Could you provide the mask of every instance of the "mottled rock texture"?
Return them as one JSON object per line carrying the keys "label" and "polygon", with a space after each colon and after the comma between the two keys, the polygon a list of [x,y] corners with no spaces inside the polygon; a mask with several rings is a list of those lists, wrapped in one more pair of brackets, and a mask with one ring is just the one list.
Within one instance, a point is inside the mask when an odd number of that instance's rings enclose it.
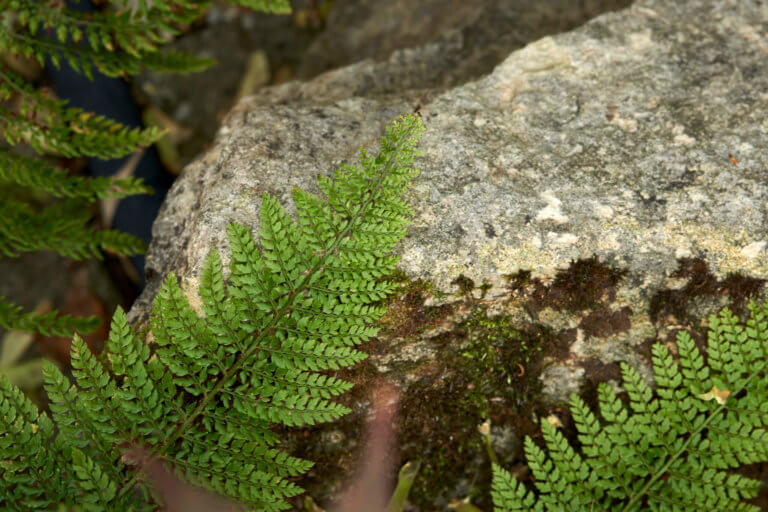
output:
{"label": "mottled rock texture", "polygon": [[[488,73],[512,51],[543,36],[569,29],[605,11],[626,6],[631,0],[395,0],[334,0],[325,28],[313,39],[315,32],[297,27],[291,16],[247,11],[223,0],[213,3],[202,23],[171,44],[170,49],[216,58],[217,64],[204,72],[179,75],[146,71],[134,79],[134,90],[140,101],[159,108],[190,132],[178,145],[181,163],[188,163],[212,141],[224,112],[230,109],[244,75],[249,54],[262,50],[268,59],[273,80],[282,80],[287,75],[307,79],[327,70],[361,61],[366,63],[356,67],[351,75],[343,72],[324,77],[323,92],[341,98],[358,95],[399,92],[408,89],[444,89]],[[305,91],[310,93],[308,100],[314,103],[320,88],[316,85],[308,89],[290,87],[282,92],[295,91],[291,101],[295,101]],[[292,5],[297,11],[313,3],[308,0],[293,0]],[[388,59],[395,50],[400,50],[399,56]],[[270,91],[264,101],[274,101]],[[409,50],[429,43],[428,47]]]}
{"label": "mottled rock texture", "polygon": [[[189,166],[175,185],[157,221],[147,261],[149,287],[130,315],[137,322],[145,321],[149,302],[164,275],[172,270],[182,277],[191,295],[207,251],[215,247],[228,262],[225,226],[233,220],[257,227],[261,194],[269,191],[291,208],[290,191],[296,185],[316,192],[315,177],[354,157],[358,146],[373,147],[391,118],[418,108],[428,129],[422,140],[421,174],[411,193],[417,214],[407,239],[400,246],[403,294],[391,300],[382,337],[365,349],[373,355],[362,367],[344,374],[360,384],[347,400],[355,411],[346,421],[292,437],[296,449],[319,463],[305,484],[319,501],[331,494],[355,461],[358,428],[362,425],[370,384],[385,375],[404,391],[400,427],[401,460],[421,458],[424,464],[411,501],[418,510],[442,510],[451,499],[472,495],[475,502],[487,506],[488,463],[475,427],[489,417],[497,456],[509,466],[520,462],[519,437],[535,431],[535,415],[557,414],[567,428],[571,419],[560,404],[574,390],[593,397],[596,381],[618,381],[618,362],[626,361],[647,373],[650,343],[671,341],[680,329],[693,329],[697,340],[705,340],[706,317],[726,306],[743,315],[748,298],[765,299],[768,266],[768,3],[742,0],[640,0],[625,10],[603,15],[570,32],[540,39],[511,54],[489,74],[456,87],[345,95],[345,79],[354,87],[360,72],[376,82],[377,73],[368,61],[321,75],[311,82],[286,84],[240,102],[227,117],[211,150]],[[441,54],[428,45],[396,53],[380,65],[383,78],[405,58]]]}

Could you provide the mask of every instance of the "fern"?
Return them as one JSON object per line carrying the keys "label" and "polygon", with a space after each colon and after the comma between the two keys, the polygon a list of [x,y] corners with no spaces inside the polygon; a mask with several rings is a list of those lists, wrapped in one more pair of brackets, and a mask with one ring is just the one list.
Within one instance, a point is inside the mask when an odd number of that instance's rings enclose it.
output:
{"label": "fern", "polygon": [[[213,64],[213,60],[192,55],[161,51],[161,46],[179,33],[178,26],[192,22],[209,6],[208,2],[134,0],[118,1],[98,12],[83,12],[66,7],[65,2],[46,2],[35,0],[0,0],[0,53],[24,55],[45,66],[47,57],[57,68],[65,61],[76,71],[92,78],[95,70],[112,77],[136,74],[143,69],[182,73],[202,70]],[[38,158],[23,157],[5,148],[0,148],[0,249],[0,255],[15,257],[28,251],[53,250],[62,255],[79,259],[102,256],[104,250],[128,256],[144,252],[145,244],[136,237],[115,231],[99,231],[87,228],[91,217],[89,203],[97,200],[153,192],[141,180],[69,177]],[[103,159],[120,158],[158,141],[164,134],[155,128],[136,129],[67,105],[66,101],[54,99],[0,62],[0,138],[12,146],[24,143],[39,153],[67,157],[84,156]],[[21,328],[44,334],[55,332],[69,336],[74,328],[81,333],[89,332],[99,325],[97,317],[74,319],[65,315],[44,317],[22,313],[20,307],[0,297],[0,327]],[[41,211],[25,197],[24,189],[36,189],[66,200]],[[288,0],[240,0],[241,4],[269,12],[280,13],[291,12]]]}
{"label": "fern", "polygon": [[291,12],[291,6],[289,0],[237,0],[237,3],[250,8],[266,12],[270,12],[276,14],[286,14]]}
{"label": "fern", "polygon": [[412,212],[402,195],[417,172],[412,167],[416,143],[424,125],[414,114],[393,122],[382,139],[380,154],[374,156],[361,150],[360,165],[342,165],[333,178],[319,179],[324,199],[297,189],[293,192],[299,221],[292,219],[271,195],[263,196],[259,245],[247,227],[233,223],[228,229],[233,258],[227,283],[218,253],[212,250],[202,270],[199,289],[203,316],[192,310],[173,274],[168,275],[154,302],[151,320],[152,344],[142,341],[132,332],[121,309],[116,310],[104,354],[96,358],[78,336],[74,337],[71,355],[75,386],[50,362],[44,369],[45,387],[52,402],[50,420],[2,376],[0,380],[0,492],[6,510],[50,510],[77,505],[86,510],[154,510],[158,504],[150,486],[123,455],[124,448],[139,442],[185,478],[243,503],[253,510],[282,510],[300,490],[290,479],[307,471],[312,464],[279,451],[271,425],[301,426],[331,421],[349,412],[332,398],[348,390],[351,384],[320,372],[351,366],[366,356],[354,347],[376,335],[375,322],[384,311],[375,303],[393,291],[396,285],[384,279],[395,267],[397,259],[388,254],[404,234]]}
{"label": "fern", "polygon": [[497,512],[521,510],[542,511],[691,511],[695,510],[755,512],[760,509],[743,501],[756,497],[761,482],[728,471],[741,465],[768,461],[768,373],[765,368],[768,355],[768,301],[761,308],[752,301],[749,305],[751,316],[744,327],[726,307],[718,316],[710,315],[707,357],[698,349],[690,335],[683,330],[677,334],[678,361],[664,344],[653,346],[653,365],[656,389],[652,390],[632,367],[622,363],[623,382],[628,398],[627,404],[605,383],[597,391],[602,424],[582,399],[573,394],[570,404],[581,448],[578,453],[557,429],[545,420],[541,425],[547,452],[527,437],[525,449],[535,488],[530,488],[494,464],[493,498]]}
{"label": "fern", "polygon": [[[36,59],[41,65],[45,65],[45,57],[49,56],[57,67],[63,59],[75,70],[92,78],[94,67],[107,76],[119,76],[138,73],[142,67],[167,72],[187,72],[206,68],[212,64],[212,60],[189,55],[170,53],[163,56],[158,47],[179,32],[174,26],[192,22],[208,4],[184,2],[159,2],[148,12],[145,20],[136,19],[126,10],[85,13],[62,6],[55,8],[33,0],[3,0],[0,5],[16,14],[15,22],[6,24],[5,30],[0,30],[0,48]],[[52,37],[41,37],[37,34],[41,30],[51,33]]]}
{"label": "fern", "polygon": [[35,313],[24,313],[21,307],[6,301],[4,297],[0,295],[0,327],[11,330],[36,331],[46,336],[58,336],[65,337],[70,335],[73,331],[88,332],[96,328],[100,323],[99,319],[74,317],[66,314],[60,314],[56,312],[51,312],[43,314]]}

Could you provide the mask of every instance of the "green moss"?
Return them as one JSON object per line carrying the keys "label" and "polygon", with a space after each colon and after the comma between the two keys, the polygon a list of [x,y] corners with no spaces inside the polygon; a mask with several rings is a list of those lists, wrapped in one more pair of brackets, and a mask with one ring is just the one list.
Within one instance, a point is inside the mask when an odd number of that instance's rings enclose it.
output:
{"label": "green moss", "polygon": [[[536,322],[538,312],[546,308],[570,312],[580,317],[579,328],[589,335],[603,337],[626,331],[630,328],[631,310],[626,306],[616,311],[609,307],[626,272],[593,258],[575,261],[548,281],[532,277],[529,270],[507,276],[510,295],[528,314],[526,322],[510,315],[491,315],[482,300],[489,288],[486,282],[478,286],[468,278],[461,276],[455,280],[457,304],[436,307],[425,307],[426,297],[440,295],[429,282],[410,279],[403,271],[390,278],[401,285],[400,292],[387,301],[387,312],[383,320],[386,332],[399,344],[423,339],[422,335],[431,326],[454,326],[440,336],[427,338],[436,350],[437,358],[419,362],[406,361],[392,368],[395,375],[407,375],[409,383],[401,401],[398,435],[400,461],[421,460],[421,469],[410,492],[409,501],[421,512],[443,511],[452,499],[468,497],[482,510],[492,511],[489,489],[490,462],[477,427],[489,418],[494,432],[501,426],[510,428],[518,440],[527,435],[537,438],[541,435],[534,417],[543,417],[557,410],[556,404],[546,403],[541,393],[540,375],[547,359],[565,360],[576,337],[576,327],[557,331]],[[679,276],[692,278],[683,291],[670,291],[655,298],[651,310],[654,319],[670,313],[682,317],[690,298],[705,291],[715,296],[725,290],[732,297],[749,296],[762,281],[731,277],[723,281],[713,280],[701,266],[690,263]],[[358,462],[346,449],[312,454],[310,458],[318,461],[318,475],[330,472],[349,474]],[[364,364],[351,379],[357,384],[349,399],[359,402],[367,400],[369,385],[380,376],[372,366]],[[615,378],[618,366],[595,361],[585,361],[587,399],[593,383]],[[510,466],[522,461],[519,444],[513,441],[503,449],[496,445],[496,454],[503,465]],[[356,439],[364,429],[363,417],[331,427],[343,431],[347,439]],[[365,352],[384,354],[393,350],[385,343],[375,342]],[[559,410],[566,432],[573,434],[570,416]],[[452,325],[456,312],[472,310],[459,325]]]}
{"label": "green moss", "polygon": [[539,338],[523,333],[514,327],[510,316],[489,317],[485,310],[476,310],[465,324],[468,336],[467,343],[457,352],[464,364],[464,371],[468,373],[476,384],[472,390],[467,394],[467,398],[483,410],[486,414],[490,412],[489,397],[506,394],[513,384],[519,384],[520,377],[525,376],[525,369],[538,356],[542,349]]}
{"label": "green moss", "polygon": [[[421,469],[412,487],[409,500],[416,509],[427,512],[445,510],[450,500],[468,497],[483,510],[491,510],[489,487],[491,479],[490,463],[478,426],[490,419],[493,431],[503,426],[513,432],[508,445],[494,447],[500,462],[508,466],[523,460],[519,440],[528,434],[538,439],[540,432],[535,418],[547,416],[556,406],[546,402],[542,394],[540,376],[547,359],[561,360],[568,357],[570,344],[575,340],[576,328],[557,331],[536,321],[536,312],[546,307],[557,310],[603,312],[581,327],[597,332],[597,326],[608,325],[599,332],[625,329],[623,313],[605,312],[601,308],[610,301],[623,273],[593,259],[576,262],[546,283],[523,272],[508,276],[509,297],[530,313],[525,321],[509,314],[492,315],[482,299],[490,287],[486,282],[478,286],[464,275],[456,279],[453,297],[459,300],[444,306],[425,306],[426,299],[440,295],[429,282],[411,279],[402,271],[389,278],[401,285],[399,292],[386,301],[387,311],[382,321],[387,336],[363,349],[370,354],[387,354],[393,350],[388,341],[399,345],[424,340],[434,348],[435,357],[417,361],[406,360],[389,366],[393,375],[407,382],[401,401],[398,425],[399,461],[421,460]],[[316,498],[315,489],[329,489],[319,483],[329,474],[349,474],[357,462],[347,446],[337,450],[303,455],[318,462],[317,485],[307,486]],[[364,402],[378,375],[374,368],[364,365],[348,376],[356,385],[347,404]],[[323,429],[339,429],[347,440],[357,439],[364,428],[364,416],[358,416]],[[442,334],[425,338],[423,334],[433,326],[443,326]],[[463,320],[456,324],[456,315],[461,312]]]}
{"label": "green moss", "polygon": [[[475,503],[488,508],[488,483],[490,479],[490,465],[477,427],[489,418],[494,425],[513,423],[517,431],[528,432],[534,430],[534,425],[523,425],[530,422],[531,411],[540,409],[540,382],[538,378],[548,333],[539,329],[521,330],[509,315],[489,316],[485,307],[479,306],[456,329],[439,339],[438,374],[425,376],[409,387],[403,402],[403,421],[400,434],[403,461],[418,457],[422,460],[422,469],[411,491],[411,500],[421,511],[441,510],[446,496],[455,497],[463,492],[475,498]],[[502,461],[508,461],[519,455],[515,453],[502,453]],[[476,475],[471,482],[459,481],[463,475]],[[449,471],[460,467],[462,471]]]}

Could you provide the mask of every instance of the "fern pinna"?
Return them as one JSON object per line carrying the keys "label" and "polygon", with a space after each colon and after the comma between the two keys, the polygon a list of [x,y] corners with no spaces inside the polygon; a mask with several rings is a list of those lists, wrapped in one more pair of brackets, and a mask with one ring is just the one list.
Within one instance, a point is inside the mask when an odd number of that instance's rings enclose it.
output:
{"label": "fern pinna", "polygon": [[25,396],[2,377],[0,411],[0,496],[4,510],[53,510],[76,505],[85,510],[135,511],[156,509],[160,504],[150,485],[125,455],[126,448],[139,443],[185,479],[221,493],[259,511],[287,509],[286,499],[301,491],[289,478],[306,472],[312,464],[274,449],[278,441],[270,425],[302,426],[334,420],[349,411],[331,399],[349,389],[351,384],[321,372],[354,365],[366,356],[354,347],[377,333],[374,323],[384,311],[375,303],[394,290],[395,285],[383,278],[394,269],[397,258],[389,253],[404,234],[412,212],[403,195],[417,171],[412,167],[423,126],[417,115],[398,118],[388,129],[377,157],[362,151],[360,165],[342,165],[333,178],[320,178],[324,199],[298,189],[293,191],[299,222],[290,218],[273,196],[263,196],[259,245],[247,227],[233,223],[228,230],[232,253],[231,273],[226,283],[217,251],[211,251],[202,271],[199,288],[203,317],[191,309],[173,274],[168,276],[156,298],[152,314],[150,344],[139,339],[129,327],[122,309],[115,313],[105,351],[97,358],[78,337],[74,338],[71,357],[76,387],[51,363],[44,370],[45,386],[51,400],[51,418],[37,410]]}
{"label": "fern pinna", "polygon": [[604,422],[600,422],[581,398],[573,395],[571,406],[582,453],[573,449],[563,435],[546,420],[541,425],[548,453],[527,437],[524,446],[535,487],[535,492],[500,467],[494,466],[493,497],[497,512],[525,511],[718,511],[757,512],[760,508],[745,502],[757,495],[762,483],[729,471],[742,465],[768,461],[768,371],[768,301],[761,306],[749,302],[750,318],[744,327],[726,307],[718,316],[710,315],[706,359],[687,331],[678,332],[676,357],[663,343],[653,346],[655,393],[632,367],[622,364],[623,381],[628,399],[627,405],[608,384],[601,384],[598,393],[599,409]]}

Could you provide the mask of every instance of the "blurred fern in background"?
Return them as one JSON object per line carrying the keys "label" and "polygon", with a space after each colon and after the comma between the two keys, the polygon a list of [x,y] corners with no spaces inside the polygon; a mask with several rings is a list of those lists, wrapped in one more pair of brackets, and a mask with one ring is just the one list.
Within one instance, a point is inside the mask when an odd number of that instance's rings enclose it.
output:
{"label": "blurred fern in background", "polygon": [[[0,142],[4,143],[0,148],[0,255],[15,257],[30,251],[50,250],[72,259],[102,258],[104,251],[127,256],[143,253],[147,245],[135,236],[115,230],[100,230],[93,227],[91,203],[104,199],[119,199],[130,195],[152,193],[152,189],[138,179],[71,176],[55,164],[57,158],[91,157],[109,159],[124,157],[152,144],[165,134],[157,128],[132,128],[104,117],[76,108],[36,87],[4,59],[0,64]],[[209,2],[133,0],[117,0],[109,3],[99,12],[83,12],[67,7],[64,1],[0,0],[0,55],[26,57],[44,66],[47,59],[58,68],[64,61],[76,71],[92,79],[94,70],[111,77],[125,77],[136,74],[143,69],[179,73],[200,71],[214,64],[214,60],[176,52],[164,52],[159,49],[208,8]],[[94,330],[101,321],[96,317],[74,317],[53,312],[44,314],[28,313],[7,298],[0,296],[0,327],[57,336],[69,336],[75,331],[85,334]],[[290,13],[289,0],[236,0],[240,5],[272,13]],[[42,208],[34,199],[42,193],[52,199]]]}

